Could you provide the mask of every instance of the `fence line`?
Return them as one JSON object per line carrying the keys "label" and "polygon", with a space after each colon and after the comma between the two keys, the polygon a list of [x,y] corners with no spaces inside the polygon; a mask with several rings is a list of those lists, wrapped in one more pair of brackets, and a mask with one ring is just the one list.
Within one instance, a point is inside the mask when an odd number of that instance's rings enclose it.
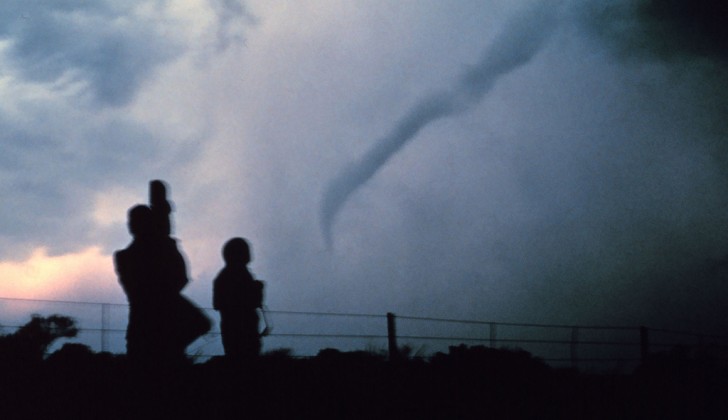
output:
{"label": "fence line", "polygon": [[[273,314],[299,315],[312,316],[325,316],[348,317],[371,318],[385,318],[387,315],[375,314],[347,313],[323,312],[290,311],[277,310],[266,310],[266,313]],[[213,308],[201,308],[207,310],[213,310]]]}
{"label": "fence line", "polygon": [[434,322],[443,322],[467,324],[473,324],[486,325],[496,323],[494,324],[505,326],[547,328],[565,328],[563,329],[580,328],[598,330],[632,330],[637,328],[633,326],[629,327],[625,326],[606,326],[584,325],[545,324],[533,323],[522,323],[504,322],[484,321],[472,320],[450,319],[426,317],[406,316],[398,315],[397,318],[401,319],[429,321]]}
{"label": "fence line", "polygon": [[[686,344],[679,341],[662,340],[651,343],[652,334],[688,337],[696,341],[692,346],[702,346],[709,343],[723,349],[728,348],[728,335],[722,335],[634,326],[574,325],[533,323],[521,323],[455,319],[387,314],[272,310],[266,311],[269,315],[279,317],[316,317],[330,319],[386,320],[386,334],[383,333],[385,324],[378,324],[374,333],[353,334],[348,332],[309,332],[300,330],[312,324],[302,324],[297,331],[274,332],[269,335],[270,339],[369,340],[386,340],[389,358],[399,358],[400,348],[397,344],[398,340],[432,343],[487,343],[494,348],[500,345],[526,345],[537,346],[527,350],[537,357],[550,362],[569,362],[576,368],[580,363],[633,362],[644,361],[654,349],[664,349]],[[112,309],[129,308],[127,304],[75,301],[64,301],[0,297],[0,302],[21,302],[49,304],[95,306],[100,308],[100,314],[91,318],[100,320],[100,327],[79,327],[79,333],[99,333],[101,351],[110,351],[110,336],[125,333],[125,328],[112,327]],[[219,331],[214,329],[203,338],[195,351],[197,356],[206,357],[219,355],[221,351],[211,354],[203,354],[203,349],[215,343],[219,345]],[[624,357],[581,355],[579,351],[585,349],[592,353],[594,348],[631,349]],[[626,333],[635,338],[619,339],[596,339],[584,337],[584,333],[601,332]],[[532,330],[527,337],[502,336],[504,331],[509,332],[533,328],[547,331],[546,335],[536,336]],[[542,346],[568,346],[566,351],[557,351],[568,358],[543,350]],[[458,327],[487,327],[487,332],[479,330],[465,334],[454,331]],[[439,323],[456,324],[447,329],[445,334],[436,334],[433,325]],[[556,329],[571,333],[568,337],[560,338],[553,337]],[[427,332],[418,334],[413,326],[419,324],[426,324]],[[399,335],[397,330],[402,328],[402,323],[413,324]],[[0,327],[16,329],[21,326],[1,323]],[[206,307],[201,309],[209,312],[214,310]],[[639,348],[639,353],[634,352],[634,348]]]}

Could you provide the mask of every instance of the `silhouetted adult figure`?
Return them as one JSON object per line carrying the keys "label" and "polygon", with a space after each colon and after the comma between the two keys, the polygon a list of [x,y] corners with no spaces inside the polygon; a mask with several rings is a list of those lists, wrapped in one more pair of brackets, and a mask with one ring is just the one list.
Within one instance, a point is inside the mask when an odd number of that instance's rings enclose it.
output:
{"label": "silhouetted adult figure", "polygon": [[251,260],[251,254],[249,244],[242,238],[236,237],[228,241],[224,246],[222,252],[225,263],[224,267],[213,281],[213,306],[220,314],[220,327],[225,354],[228,358],[243,360],[252,358],[259,355],[261,348],[261,335],[259,331],[259,317],[258,310],[262,308],[263,292],[263,283],[253,278],[247,266]]}
{"label": "silhouetted adult figure", "polygon": [[127,332],[127,354],[132,360],[152,362],[175,362],[184,360],[186,346],[210,329],[210,323],[203,313],[179,293],[188,283],[185,262],[175,240],[169,236],[170,230],[169,215],[172,209],[166,199],[166,190],[162,181],[153,181],[150,186],[151,208],[144,205],[137,205],[128,212],[128,228],[134,239],[126,249],[116,252],[114,257],[117,274],[129,301],[130,311]]}
{"label": "silhouetted adult figure", "polygon": [[138,205],[129,210],[128,217],[128,227],[133,239],[127,248],[114,254],[115,266],[119,281],[127,296],[129,304],[129,321],[127,331],[127,354],[132,359],[153,361],[180,357],[170,338],[167,313],[187,281],[185,263],[173,240],[160,234],[155,226],[152,210],[144,205]]}
{"label": "silhouetted adult figure", "polygon": [[167,197],[167,188],[163,181],[159,180],[154,180],[150,181],[149,194],[150,209],[152,210],[153,217],[153,221],[160,234],[164,236],[171,236],[171,218],[172,206]]}
{"label": "silhouetted adult figure", "polygon": [[[177,353],[184,352],[187,346],[211,329],[211,321],[203,314],[201,310],[179,293],[173,304],[165,314],[169,319],[169,329],[170,339]],[[171,237],[172,227],[171,218],[172,206],[167,197],[167,186],[162,180],[152,180],[149,187],[149,200],[153,218],[153,222],[159,234],[166,238],[171,243],[170,247],[176,249],[176,241]],[[185,284],[187,284],[187,279],[185,274]]]}

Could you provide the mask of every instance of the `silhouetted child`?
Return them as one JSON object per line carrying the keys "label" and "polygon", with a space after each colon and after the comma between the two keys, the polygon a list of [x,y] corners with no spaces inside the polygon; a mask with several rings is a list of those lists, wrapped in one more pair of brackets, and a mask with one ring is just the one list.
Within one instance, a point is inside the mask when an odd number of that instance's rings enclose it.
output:
{"label": "silhouetted child", "polygon": [[213,306],[221,315],[220,327],[222,335],[222,341],[226,356],[236,359],[248,359],[259,355],[261,347],[261,335],[259,331],[259,317],[258,310],[262,308],[263,292],[263,282],[254,279],[247,267],[251,259],[250,247],[243,238],[232,238],[224,246],[222,252],[225,263],[224,267],[213,281]]}

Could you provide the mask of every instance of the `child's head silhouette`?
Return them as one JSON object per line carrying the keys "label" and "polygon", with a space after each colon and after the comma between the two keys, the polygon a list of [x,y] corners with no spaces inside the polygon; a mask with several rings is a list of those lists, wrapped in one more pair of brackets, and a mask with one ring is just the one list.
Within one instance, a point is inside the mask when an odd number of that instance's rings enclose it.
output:
{"label": "child's head silhouette", "polygon": [[233,265],[240,264],[247,265],[251,260],[250,248],[248,243],[244,238],[236,237],[227,241],[224,246],[222,252],[224,260],[227,265]]}

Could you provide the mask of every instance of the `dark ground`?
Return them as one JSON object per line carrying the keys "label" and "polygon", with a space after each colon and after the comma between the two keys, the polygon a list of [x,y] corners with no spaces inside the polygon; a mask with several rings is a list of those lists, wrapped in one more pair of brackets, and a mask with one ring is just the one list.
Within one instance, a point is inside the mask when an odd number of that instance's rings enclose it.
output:
{"label": "dark ground", "polygon": [[202,364],[138,367],[130,365],[124,356],[92,352],[83,345],[66,345],[42,361],[23,361],[19,363],[3,358],[0,380],[0,418],[135,418],[347,418],[420,418],[595,419],[672,419],[728,418],[728,374],[719,360],[671,353],[657,355],[631,375],[584,374],[573,370],[554,370],[524,351],[459,346],[425,360],[411,359],[393,363],[382,356],[364,352],[342,353],[336,350],[325,350],[312,359],[294,359],[283,353],[266,355],[253,363],[233,365],[219,357]]}

